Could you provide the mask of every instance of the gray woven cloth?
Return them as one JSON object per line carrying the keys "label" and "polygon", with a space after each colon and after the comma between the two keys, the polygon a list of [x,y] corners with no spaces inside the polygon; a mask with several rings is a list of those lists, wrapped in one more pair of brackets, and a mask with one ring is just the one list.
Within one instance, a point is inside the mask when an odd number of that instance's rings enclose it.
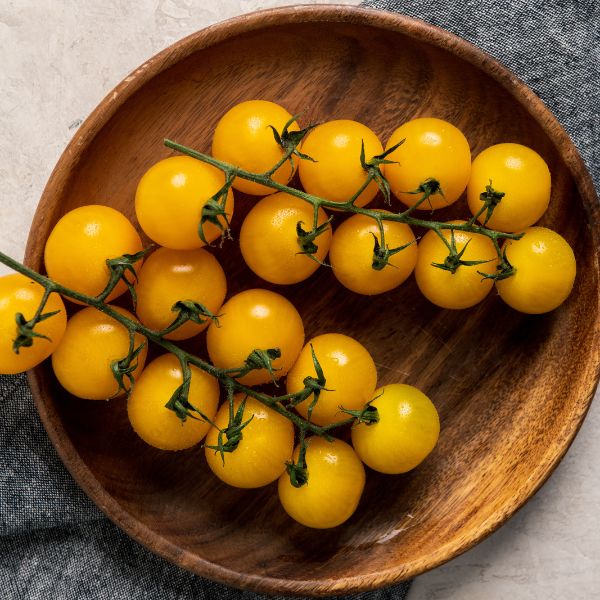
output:
{"label": "gray woven cloth", "polygon": [[[42,428],[23,376],[0,377],[0,597],[8,599],[57,600],[125,600],[226,599],[258,600],[267,597],[239,591],[198,578],[156,557],[133,541],[108,521],[75,484],[56,455]],[[504,63],[532,87],[569,131],[592,173],[596,186],[600,182],[600,3],[596,0],[563,1],[553,0],[477,0],[441,3],[430,0],[371,0],[367,6],[399,11],[435,24],[464,37]],[[356,600],[403,600],[409,586],[402,585],[375,592],[352,596]]]}

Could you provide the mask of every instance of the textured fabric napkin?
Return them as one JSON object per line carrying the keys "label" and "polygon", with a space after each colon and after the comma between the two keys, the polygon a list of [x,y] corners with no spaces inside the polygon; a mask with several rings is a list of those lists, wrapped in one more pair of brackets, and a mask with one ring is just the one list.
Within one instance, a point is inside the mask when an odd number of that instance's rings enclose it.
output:
{"label": "textured fabric napkin", "polygon": [[[40,423],[24,376],[0,377],[0,594],[5,599],[58,600],[139,600],[168,600],[193,598],[259,600],[268,597],[239,591],[198,578],[153,555],[112,525],[75,484],[59,460]],[[591,171],[597,187],[600,181],[600,4],[595,0],[467,0],[441,3],[428,0],[370,0],[365,6],[398,11],[424,20],[461,35],[504,63],[526,82],[547,104],[570,133]],[[409,587],[403,584],[384,590],[352,596],[354,600],[403,600]]]}

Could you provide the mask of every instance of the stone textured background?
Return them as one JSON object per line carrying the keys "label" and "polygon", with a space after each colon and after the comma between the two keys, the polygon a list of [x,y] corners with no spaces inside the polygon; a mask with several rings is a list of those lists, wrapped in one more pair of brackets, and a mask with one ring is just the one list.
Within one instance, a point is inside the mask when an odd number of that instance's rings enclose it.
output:
{"label": "stone textured background", "polygon": [[[240,13],[288,4],[285,0],[102,0],[0,0],[0,250],[21,258],[30,224],[41,191],[57,159],[79,124],[112,87],[144,60],[178,39],[202,27]],[[548,483],[525,508],[504,527],[473,550],[442,567],[415,580],[409,600],[563,600],[591,600],[600,596],[600,435],[600,409],[596,401],[571,450]],[[337,3],[358,4],[356,0]],[[590,48],[590,52],[598,54],[598,48]]]}

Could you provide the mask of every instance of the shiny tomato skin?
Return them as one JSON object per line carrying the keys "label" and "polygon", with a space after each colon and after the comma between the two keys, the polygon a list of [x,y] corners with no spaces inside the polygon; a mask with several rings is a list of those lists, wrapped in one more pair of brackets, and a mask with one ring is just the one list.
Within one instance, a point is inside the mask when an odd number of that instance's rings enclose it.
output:
{"label": "shiny tomato skin", "polygon": [[354,425],[352,429],[352,444],[359,457],[368,466],[377,471],[388,474],[396,474],[405,473],[417,467],[431,452],[438,441],[440,430],[440,422],[436,408],[428,397],[415,387],[404,384],[389,384],[375,391],[371,405],[378,409],[379,421],[371,424],[361,423]]}
{"label": "shiny tomato skin", "polygon": [[527,314],[543,314],[558,308],[569,296],[573,288],[577,269],[575,256],[568,242],[559,234],[549,229],[537,226],[528,228],[520,240],[507,240],[505,244],[507,260],[515,268],[515,274],[497,282],[496,286],[501,298],[514,309]]}
{"label": "shiny tomato skin", "polygon": [[27,322],[33,318],[44,295],[44,290],[42,286],[21,274],[13,273],[0,277],[0,375],[16,374],[30,369],[38,365],[55,351],[65,332],[67,321],[66,309],[60,296],[55,293],[51,294],[45,306],[43,313],[59,311],[57,314],[38,323],[34,329],[35,333],[45,336],[50,339],[34,338],[32,346],[28,347],[21,347],[18,354],[13,351],[13,343],[17,336],[16,314],[21,313]]}
{"label": "shiny tomato skin", "polygon": [[417,246],[415,237],[409,226],[400,222],[383,221],[385,244],[391,249],[410,244],[405,249],[389,258],[388,263],[382,270],[373,269],[374,236],[381,242],[378,224],[371,217],[356,214],[350,217],[335,229],[331,245],[329,258],[334,275],[345,287],[354,292],[365,295],[375,295],[389,291],[399,286],[411,275],[417,261]]}
{"label": "shiny tomato skin", "polygon": [[[276,142],[271,125],[281,134],[284,127],[293,116],[285,109],[276,103],[264,100],[251,100],[237,104],[223,115],[216,127],[212,144],[212,155],[220,160],[256,174],[262,174],[277,164],[284,154],[284,149]],[[235,189],[251,195],[266,195],[274,192],[272,188],[238,177],[232,182]],[[288,160],[276,170],[272,177],[273,181],[286,185],[295,171]],[[299,125],[295,122],[288,126],[288,131],[299,131]],[[294,157],[296,166],[299,159]]]}
{"label": "shiny tomato skin", "polygon": [[[307,440],[306,462],[308,473],[308,482],[299,488],[292,486],[287,472],[280,476],[278,487],[279,497],[283,507],[290,517],[305,526],[317,529],[325,529],[339,526],[350,518],[358,506],[365,485],[365,472],[362,463],[350,445],[338,439],[331,441],[318,437],[312,437]],[[294,460],[297,461],[299,453],[299,446],[294,450]]]}
{"label": "shiny tomato skin", "polygon": [[[302,151],[316,161],[302,160],[299,166],[299,175],[304,190],[310,194],[338,203],[346,202],[362,187],[368,175],[361,165],[361,143],[364,143],[366,161],[383,152],[383,148],[375,133],[365,125],[351,120],[334,120],[319,125],[308,134],[302,146]],[[377,184],[372,180],[355,202],[356,206],[363,207],[373,200],[378,191]]]}
{"label": "shiny tomato skin", "polygon": [[[183,423],[176,414],[165,406],[177,388],[181,385],[183,378],[181,366],[177,357],[171,354],[164,354],[149,363],[137,381],[133,391],[128,398],[127,409],[130,424],[139,437],[150,445],[161,450],[174,451],[184,450],[196,445],[206,436],[210,426],[208,422],[188,417]],[[207,418],[212,420],[216,414],[219,398],[219,385],[217,380],[191,364],[191,384],[188,398],[190,403],[201,411]]]}
{"label": "shiny tomato skin", "polygon": [[395,164],[385,164],[383,169],[393,194],[408,207],[413,206],[422,195],[415,192],[424,181],[433,178],[440,183],[443,194],[434,194],[419,206],[419,210],[427,210],[443,208],[456,202],[464,191],[469,180],[471,169],[471,154],[469,144],[463,133],[449,122],[435,118],[426,117],[414,119],[405,123],[395,130],[387,143],[386,150],[405,139],[403,144],[388,156],[388,160],[395,161]]}
{"label": "shiny tomato skin", "polygon": [[[148,257],[138,275],[138,281],[135,287],[137,295],[137,314],[143,324],[153,330],[160,331],[168,327],[178,315],[172,309],[177,301],[190,301],[200,303],[216,316],[226,296],[227,285],[225,273],[217,259],[205,249],[187,250],[173,250],[165,248],[159,248]],[[196,335],[208,327],[211,319],[204,317],[204,323],[200,324],[188,321],[169,334],[164,335],[166,339],[177,340],[187,339]]]}
{"label": "shiny tomato skin", "polygon": [[[93,307],[87,307],[78,312],[69,319],[64,336],[52,356],[52,366],[57,379],[68,392],[80,398],[90,400],[106,400],[123,394],[111,370],[111,362],[127,357],[130,345],[129,333],[126,327],[114,319]],[[138,366],[133,374],[135,379],[139,376],[144,366],[147,350],[147,342],[141,334],[135,334],[135,348],[146,342],[137,359]],[[110,307],[117,312],[135,321],[135,317],[129,312],[119,307]],[[129,384],[126,377],[124,383]]]}
{"label": "shiny tomato skin", "polygon": [[[326,378],[325,389],[320,392],[318,400],[312,411],[311,421],[320,425],[326,425],[342,420],[348,416],[340,410],[340,406],[346,409],[355,410],[361,409],[372,397],[377,381],[377,373],[374,361],[367,349],[355,339],[339,333],[327,333],[312,338],[304,347],[287,377],[287,393],[296,393],[304,388],[304,379],[309,376],[317,377],[312,355],[311,345]],[[315,396],[311,395],[308,399],[296,406],[297,411],[304,417],[308,418],[308,409]]]}
{"label": "shiny tomato skin", "polygon": [[[512,233],[522,231],[537,222],[547,210],[551,194],[551,175],[548,166],[540,155],[528,147],[514,143],[502,143],[489,147],[481,152],[473,161],[471,177],[467,189],[467,200],[473,216],[479,212],[483,204],[480,195],[490,183],[493,189],[504,194],[485,226],[492,229]],[[486,210],[478,218],[481,223],[485,221],[487,214]]]}
{"label": "shiny tomato skin", "polygon": [[[50,278],[75,291],[92,296],[97,296],[105,289],[110,277],[110,272],[105,260],[119,257],[125,254],[135,254],[142,250],[142,243],[140,237],[131,222],[120,212],[110,207],[101,205],[86,205],[72,210],[64,215],[56,224],[50,234],[46,243],[44,253],[45,268]],[[128,287],[121,280],[105,300],[109,302],[124,293]],[[141,260],[134,265],[138,270],[142,264]],[[133,282],[133,278],[128,276],[129,281]],[[71,301],[82,304],[76,300]]]}
{"label": "shiny tomato skin", "polygon": [[[300,199],[285,193],[276,193],[262,199],[254,205],[244,220],[240,232],[240,247],[245,261],[252,271],[265,280],[277,284],[284,285],[297,283],[306,279],[316,271],[325,259],[330,246],[332,234],[330,227],[313,241],[318,248],[313,258],[301,253],[296,227],[300,221],[305,232],[311,231],[313,223],[313,206]],[[324,224],[327,220],[327,216],[321,208],[319,212],[318,225]]]}
{"label": "shiny tomato skin", "polygon": [[[493,279],[484,279],[480,273],[495,273],[498,260],[498,256],[491,240],[483,235],[456,230],[454,232],[456,247],[459,252],[468,244],[462,258],[467,261],[482,260],[487,262],[477,265],[460,265],[454,273],[435,267],[432,263],[443,264],[450,251],[433,230],[425,234],[419,243],[417,263],[415,269],[415,277],[419,289],[428,300],[439,307],[449,309],[462,309],[471,307],[482,301],[490,292],[493,287]],[[444,229],[443,234],[447,241],[451,240],[450,230]],[[463,221],[452,221],[448,223],[463,224]]]}
{"label": "shiny tomato skin", "polygon": [[[209,446],[218,446],[218,431],[214,426],[210,429],[205,442],[205,454],[209,467],[217,477],[229,485],[240,488],[258,488],[273,482],[285,471],[286,465],[291,459],[294,446],[294,428],[291,421],[252,397],[247,397],[243,414],[243,422],[251,418],[252,420],[243,428],[241,441],[233,452],[224,453],[224,462],[220,453]],[[229,425],[229,403],[224,402],[215,416],[215,425],[224,430]],[[244,399],[244,394],[237,394],[234,400],[235,413]]]}
{"label": "shiny tomato skin", "polygon": [[[209,199],[220,190],[225,182],[225,176],[221,170],[188,156],[174,156],[162,160],[150,167],[138,182],[135,198],[135,207],[137,218],[141,227],[148,237],[161,246],[177,250],[188,250],[200,248],[205,245],[199,234],[199,229],[203,208]],[[201,227],[208,244],[218,239],[227,225],[222,215],[219,219],[223,230],[213,223],[205,222]],[[226,218],[231,221],[234,209],[234,199],[233,192],[229,190],[225,206]]]}
{"label": "shiny tomato skin", "polygon": [[[229,369],[240,367],[254,350],[280,349],[281,357],[273,360],[274,376],[277,379],[287,374],[301,350],[304,342],[304,329],[301,317],[291,302],[279,294],[263,289],[249,289],[232,296],[220,309],[219,327],[213,322],[207,329],[207,348],[212,363],[218,367]],[[271,382],[271,377],[266,369],[253,370],[239,380],[248,385],[256,385]]]}

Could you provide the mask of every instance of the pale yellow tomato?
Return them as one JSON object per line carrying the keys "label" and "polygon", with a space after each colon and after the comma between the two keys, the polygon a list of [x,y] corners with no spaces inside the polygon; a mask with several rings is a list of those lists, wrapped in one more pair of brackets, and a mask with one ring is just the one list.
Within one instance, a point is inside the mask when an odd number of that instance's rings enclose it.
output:
{"label": "pale yellow tomato", "polygon": [[[362,463],[350,445],[338,439],[330,441],[317,437],[312,437],[307,440],[306,462],[309,480],[299,488],[293,486],[287,473],[280,476],[278,487],[279,497],[282,505],[288,515],[303,525],[313,528],[322,529],[336,527],[350,518],[358,506],[365,485],[365,472]],[[294,451],[294,461],[298,461],[299,447]]]}
{"label": "pale yellow tomato", "polygon": [[510,264],[516,270],[513,276],[497,281],[496,286],[501,297],[509,306],[523,313],[536,314],[546,313],[560,306],[567,298],[572,290],[576,274],[576,260],[572,249],[563,237],[549,229],[541,227],[531,227],[526,230],[524,236],[516,241],[506,240],[506,256]]}
{"label": "pale yellow tomato", "polygon": [[361,423],[355,424],[352,429],[352,443],[356,452],[362,461],[374,470],[389,474],[404,473],[413,469],[427,457],[436,445],[440,430],[440,422],[436,408],[428,397],[415,387],[403,384],[389,384],[375,391],[371,405],[377,409],[380,421],[371,424]]}

